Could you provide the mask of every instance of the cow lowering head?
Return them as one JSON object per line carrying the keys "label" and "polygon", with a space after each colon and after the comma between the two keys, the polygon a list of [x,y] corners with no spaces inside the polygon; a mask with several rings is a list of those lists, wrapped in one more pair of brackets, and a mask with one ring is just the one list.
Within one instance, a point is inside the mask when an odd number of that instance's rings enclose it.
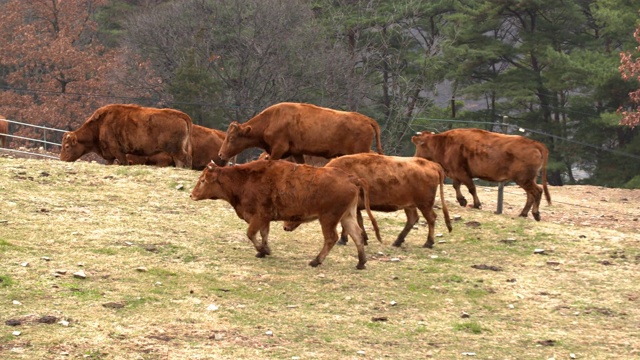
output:
{"label": "cow lowering head", "polygon": [[197,201],[207,199],[213,199],[213,200],[221,198],[222,189],[217,180],[220,169],[212,160],[203,171],[197,183],[190,194],[191,199]]}
{"label": "cow lowering head", "polygon": [[421,157],[433,161],[434,159],[434,154],[433,150],[430,145],[430,141],[434,134],[430,132],[422,132],[412,137],[412,141],[416,147],[415,157]]}
{"label": "cow lowering head", "polygon": [[86,153],[86,148],[83,144],[78,141],[77,135],[73,132],[68,132],[64,134],[62,142],[62,148],[60,154],[60,160],[68,162],[72,162],[75,161]]}
{"label": "cow lowering head", "polygon": [[252,129],[250,125],[244,125],[234,121],[230,124],[226,133],[226,136],[220,148],[218,155],[225,162],[242,151],[254,145],[250,136]]}

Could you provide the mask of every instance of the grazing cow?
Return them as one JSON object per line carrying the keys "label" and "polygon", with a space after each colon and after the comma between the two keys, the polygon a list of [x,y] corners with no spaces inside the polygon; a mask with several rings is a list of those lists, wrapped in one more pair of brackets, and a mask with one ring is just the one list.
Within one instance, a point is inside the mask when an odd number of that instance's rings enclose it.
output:
{"label": "grazing cow", "polygon": [[[259,160],[231,167],[218,167],[212,161],[202,173],[191,194],[192,200],[219,199],[227,201],[233,206],[238,216],[249,224],[247,234],[257,251],[257,257],[263,257],[271,253],[268,243],[270,221],[287,221],[306,222],[319,219],[324,237],[324,245],[320,253],[308,264],[315,267],[321,264],[339,238],[336,229],[338,222],[345,228],[356,244],[359,258],[357,269],[365,268],[366,259],[359,226],[357,222],[357,209],[360,192],[364,191],[365,203],[369,202],[365,182],[338,169],[332,168],[320,168],[283,161],[269,160]],[[367,210],[379,240],[379,230],[368,206]],[[262,239],[261,243],[255,238],[259,231]]]}
{"label": "grazing cow", "polygon": [[[207,166],[210,161],[214,161],[216,165],[223,166],[227,163],[218,157],[218,152],[226,134],[225,132],[219,130],[207,128],[193,123],[191,131],[191,139],[193,152],[192,169],[197,170],[202,170]],[[149,156],[139,156],[131,154],[126,155],[129,165],[152,165],[161,167],[174,166],[175,164],[172,157],[164,152]]]}
{"label": "grazing cow", "polygon": [[149,156],[162,152],[170,154],[178,167],[191,168],[192,164],[192,156],[191,133],[192,121],[186,113],[171,109],[165,109],[147,108],[134,105],[112,104],[97,109],[85,123],[78,129],[64,134],[60,156],[61,160],[71,162],[90,152],[94,152],[104,158],[108,163],[112,163],[116,160],[121,164],[128,164],[126,154]]}
{"label": "grazing cow", "polygon": [[343,155],[366,152],[370,151],[372,142],[375,136],[378,153],[383,154],[380,139],[380,130],[376,121],[362,114],[335,110],[302,103],[280,103],[269,107],[242,125],[233,121],[229,126],[219,154],[221,159],[227,160],[246,149],[253,147],[263,148],[269,154],[271,159],[277,160],[292,156],[300,163],[304,163],[303,154],[332,158]]}
{"label": "grazing cow", "polygon": [[[439,164],[421,158],[388,156],[372,153],[341,156],[332,160],[325,166],[339,169],[363,179],[369,184],[370,206],[372,210],[387,212],[404,210],[407,217],[406,225],[392,245],[399,247],[404,241],[406,236],[419,219],[418,208],[428,223],[428,237],[423,246],[431,249],[434,244],[434,231],[436,215],[433,208],[437,191],[440,185],[440,197],[443,214],[448,230],[452,230],[449,214],[444,199],[443,189],[445,176],[444,171]],[[347,234],[343,232],[340,243],[346,243]],[[358,219],[362,228],[362,217],[358,211]],[[361,201],[358,209],[364,208]],[[362,236],[366,241],[366,233]],[[289,224],[288,228],[296,227]]]}
{"label": "grazing cow", "polygon": [[[481,204],[478,198],[472,178],[478,178],[493,182],[514,181],[527,192],[527,202],[520,215],[525,218],[533,205],[532,213],[535,220],[540,221],[539,206],[543,190],[548,204],[552,204],[547,186],[546,169],[548,158],[548,150],[542,143],[520,136],[499,134],[477,129],[454,129],[438,134],[424,132],[412,137],[412,142],[417,146],[415,156],[422,157],[440,164],[444,168],[446,173],[453,181],[453,186],[456,192],[456,198],[461,206],[466,206],[467,202],[460,190],[460,183],[464,184],[472,195],[474,201],[473,208],[480,208]],[[540,171],[542,172],[542,189],[535,183]]]}
{"label": "grazing cow", "polygon": [[6,148],[7,146],[8,141],[8,137],[2,134],[8,134],[8,122],[7,122],[5,117],[1,115],[0,116],[0,148]]}

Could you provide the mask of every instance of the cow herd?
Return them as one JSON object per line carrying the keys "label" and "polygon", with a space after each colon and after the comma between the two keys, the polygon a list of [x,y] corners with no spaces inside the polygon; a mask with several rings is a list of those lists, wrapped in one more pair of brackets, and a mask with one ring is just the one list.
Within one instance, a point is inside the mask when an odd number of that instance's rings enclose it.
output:
{"label": "cow herd", "polygon": [[[458,202],[466,207],[466,200],[460,191],[460,184],[465,184],[473,197],[475,209],[481,207],[472,178],[479,178],[491,181],[514,181],[527,192],[527,201],[520,215],[526,217],[530,209],[535,220],[540,220],[539,206],[543,192],[550,204],[546,178],[547,150],[543,144],[520,136],[503,135],[475,129],[456,129],[437,134],[423,132],[411,138],[417,149],[414,157],[383,156],[380,138],[380,130],[376,121],[362,114],[335,110],[302,103],[280,103],[269,107],[243,124],[232,122],[226,132],[195,125],[187,114],[176,110],[148,108],[132,105],[113,104],[98,108],[79,129],[64,134],[60,160],[73,161],[90,152],[99,154],[108,164],[174,166],[203,171],[190,195],[192,200],[221,199],[232,205],[239,217],[248,223],[247,235],[257,251],[257,258],[271,254],[268,242],[271,221],[284,221],[284,230],[293,231],[302,223],[317,220],[321,226],[324,244],[320,252],[308,265],[319,266],[339,239],[337,225],[342,227],[340,243],[344,244],[350,236],[358,252],[357,269],[364,269],[366,261],[364,246],[368,240],[360,211],[365,209],[377,239],[381,241],[378,225],[371,211],[390,212],[404,210],[407,218],[405,226],[392,245],[400,246],[419,218],[418,210],[427,221],[428,235],[424,247],[433,248],[436,213],[434,209],[436,196],[439,188],[440,205],[447,228],[452,229],[443,189],[445,176],[452,179]],[[228,160],[248,148],[262,148],[265,152],[261,159],[238,165],[226,166]],[[535,180],[542,171],[542,188]],[[376,153],[370,150],[375,139]],[[316,167],[304,163],[317,162]]]}

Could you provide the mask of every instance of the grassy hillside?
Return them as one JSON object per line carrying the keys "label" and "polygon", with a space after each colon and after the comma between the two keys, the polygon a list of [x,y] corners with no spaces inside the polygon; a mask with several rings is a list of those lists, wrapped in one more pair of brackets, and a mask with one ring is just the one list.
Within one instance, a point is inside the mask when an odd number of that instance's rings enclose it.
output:
{"label": "grassy hillside", "polygon": [[[228,204],[220,201],[191,201],[188,196],[200,172],[171,168],[102,166],[98,164],[4,158],[0,158],[0,358],[7,359],[239,359],[378,359],[459,358],[498,359],[628,359],[640,356],[640,239],[637,230],[639,190],[606,202],[624,201],[614,218],[599,216],[601,209],[581,204],[582,196],[572,199],[561,197],[566,188],[551,188],[554,206],[541,205],[542,222],[516,217],[525,200],[522,190],[507,186],[505,214],[496,216],[492,211],[459,208],[449,185],[446,198],[452,215],[459,215],[452,233],[447,233],[439,209],[436,231],[442,233],[433,249],[423,249],[427,231],[422,221],[400,249],[389,246],[404,225],[404,213],[376,214],[385,243],[369,242],[367,270],[355,270],[357,259],[354,244],[334,248],[320,268],[307,266],[323,245],[319,224],[307,223],[291,234],[283,232],[279,223],[271,223],[271,257],[259,260],[245,235],[246,227]],[[595,218],[591,221],[563,221],[572,213]],[[489,209],[495,195],[486,192],[479,194]],[[73,276],[81,270],[87,278]]]}

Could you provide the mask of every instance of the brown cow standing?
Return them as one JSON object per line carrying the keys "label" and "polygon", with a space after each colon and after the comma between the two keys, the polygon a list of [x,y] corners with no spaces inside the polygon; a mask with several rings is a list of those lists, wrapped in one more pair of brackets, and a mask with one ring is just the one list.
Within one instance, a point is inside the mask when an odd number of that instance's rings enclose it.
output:
{"label": "brown cow standing", "polygon": [[332,158],[348,154],[369,152],[375,136],[378,153],[382,154],[380,138],[380,130],[376,121],[362,114],[335,110],[302,103],[279,103],[266,109],[242,125],[234,121],[230,124],[219,154],[222,159],[227,160],[248,148],[255,147],[261,148],[268,152],[273,160],[282,159],[292,155],[298,163],[304,163],[303,154]]}
{"label": "brown cow standing", "polygon": [[[552,204],[547,186],[546,169],[548,158],[548,150],[542,143],[520,136],[499,134],[477,129],[454,129],[438,134],[424,132],[412,137],[412,141],[416,146],[416,155],[438,163],[442,165],[446,173],[453,181],[453,186],[456,191],[456,197],[461,206],[466,206],[467,202],[460,190],[460,183],[465,184],[474,199],[474,208],[480,208],[481,204],[478,198],[473,178],[478,178],[493,182],[514,181],[527,192],[527,202],[520,215],[525,218],[533,205],[532,213],[535,220],[540,221],[539,206],[543,190],[548,204]],[[542,172],[542,189],[535,183],[540,171]]]}
{"label": "brown cow standing", "polygon": [[[445,174],[443,168],[438,164],[421,158],[388,156],[372,153],[341,156],[330,161],[326,166],[341,169],[348,173],[363,179],[369,184],[371,209],[375,211],[391,212],[400,210],[404,210],[407,217],[406,225],[392,245],[399,247],[404,241],[406,236],[418,221],[418,208],[426,219],[428,226],[428,237],[423,246],[431,249],[434,244],[434,232],[436,215],[433,208],[437,191],[440,185],[440,196],[443,213],[448,230],[452,230],[451,223],[443,192]],[[346,244],[347,235],[343,232],[340,242]],[[358,214],[359,222],[362,228],[362,217]],[[358,209],[364,208],[361,201]],[[366,234],[362,235],[366,240]]]}
{"label": "brown cow standing", "polygon": [[0,148],[6,148],[7,146],[8,141],[8,137],[2,134],[8,134],[8,122],[7,122],[5,117],[1,115],[0,116]]}
{"label": "brown cow standing", "polygon": [[90,152],[94,152],[104,158],[108,163],[112,163],[116,160],[121,164],[128,164],[126,154],[150,156],[162,152],[170,154],[177,165],[186,168],[192,168],[192,149],[190,137],[192,122],[188,115],[177,110],[167,109],[146,108],[135,105],[112,104],[102,107],[95,111],[87,121],[77,130],[65,133],[62,143],[61,160],[71,162]]}
{"label": "brown cow standing", "polygon": [[[202,173],[191,194],[192,200],[219,199],[227,201],[233,206],[238,216],[249,224],[247,234],[257,251],[257,257],[263,257],[271,253],[268,243],[270,221],[287,221],[306,222],[319,219],[324,237],[324,245],[320,253],[308,264],[314,267],[320,265],[338,240],[336,227],[339,222],[354,239],[358,253],[358,269],[365,268],[366,258],[357,219],[357,208],[360,191],[364,192],[365,202],[369,202],[365,182],[334,168],[320,168],[283,161],[267,160],[259,160],[231,167],[218,167],[212,162]],[[377,223],[372,220],[376,234],[379,238]],[[255,238],[259,231],[262,239],[261,243]],[[369,207],[367,206],[368,215],[373,219]]]}
{"label": "brown cow standing", "polygon": [[[218,166],[224,166],[227,162],[222,160],[218,155],[220,147],[225,138],[226,133],[216,129],[212,129],[195,124],[193,124],[191,130],[192,135],[191,138],[193,152],[192,169],[197,170],[202,170],[207,166],[210,161],[214,161]],[[126,155],[129,165],[152,165],[161,167],[174,166],[175,164],[172,157],[164,151],[155,155],[149,156],[139,156],[131,154]]]}

